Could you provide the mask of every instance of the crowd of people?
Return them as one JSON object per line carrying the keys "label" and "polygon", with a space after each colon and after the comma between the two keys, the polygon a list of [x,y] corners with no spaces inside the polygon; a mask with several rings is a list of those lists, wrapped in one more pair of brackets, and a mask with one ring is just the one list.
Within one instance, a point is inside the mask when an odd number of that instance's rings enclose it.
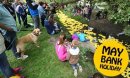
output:
{"label": "crowd of people", "polygon": [[89,20],[90,20],[92,12],[92,8],[88,5],[89,6],[75,6],[73,9],[74,16],[79,15],[83,16],[83,17],[88,19]]}
{"label": "crowd of people", "polygon": [[[89,5],[79,6],[78,7],[77,5],[73,7],[73,12],[74,16],[80,15],[81,16],[85,18],[89,21],[90,21],[93,9],[93,7]],[[95,18],[96,20],[104,18],[105,20],[107,18],[108,12],[105,8],[104,10],[100,10],[97,12],[96,13]]]}

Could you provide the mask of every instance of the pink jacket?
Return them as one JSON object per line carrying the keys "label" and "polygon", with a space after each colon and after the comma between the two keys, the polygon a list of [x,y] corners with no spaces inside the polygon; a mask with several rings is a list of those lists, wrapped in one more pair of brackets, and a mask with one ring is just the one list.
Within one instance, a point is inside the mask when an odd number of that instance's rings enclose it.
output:
{"label": "pink jacket", "polygon": [[58,45],[57,42],[55,46],[57,56],[59,57],[57,58],[61,61],[66,61],[67,59],[66,60],[67,54],[67,50],[65,46],[63,45]]}

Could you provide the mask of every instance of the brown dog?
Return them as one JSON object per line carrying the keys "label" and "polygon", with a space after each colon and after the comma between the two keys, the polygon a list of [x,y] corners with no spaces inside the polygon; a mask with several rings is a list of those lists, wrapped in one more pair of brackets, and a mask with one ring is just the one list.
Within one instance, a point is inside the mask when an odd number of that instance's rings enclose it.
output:
{"label": "brown dog", "polygon": [[24,55],[25,47],[24,49],[25,43],[31,42],[36,43],[34,44],[38,47],[41,47],[37,44],[38,36],[41,34],[40,29],[36,28],[38,29],[34,29],[33,32],[28,34],[24,36],[19,39],[18,40],[16,48],[17,48],[17,52],[20,53],[21,53],[21,59]]}

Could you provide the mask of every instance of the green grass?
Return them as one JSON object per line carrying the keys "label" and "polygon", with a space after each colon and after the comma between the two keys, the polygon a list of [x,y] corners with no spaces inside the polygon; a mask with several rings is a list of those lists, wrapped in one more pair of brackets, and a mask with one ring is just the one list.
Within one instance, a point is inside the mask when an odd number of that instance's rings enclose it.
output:
{"label": "green grass", "polygon": [[[26,44],[26,50],[25,54],[29,55],[29,57],[25,60],[17,60],[14,56],[12,52],[13,51],[6,51],[7,56],[11,66],[11,67],[15,68],[13,67],[22,66],[24,68],[21,73],[23,75],[27,78],[75,78],[73,74],[73,71],[69,63],[67,62],[60,62],[57,57],[55,50],[54,45],[49,42],[49,40],[51,37],[50,35],[48,35],[45,28],[41,27],[42,29],[42,33],[39,38],[38,43],[40,46],[40,48],[38,48],[33,44],[32,43]],[[95,70],[91,61],[86,62],[82,63],[83,59],[81,58],[80,62],[82,65],[84,69],[84,70],[81,74],[80,72],[78,78],[87,78],[88,75],[92,75],[95,71]],[[30,31],[22,31],[17,33],[17,37],[20,38],[20,37],[25,35],[31,32],[32,31]],[[32,21],[29,16],[29,22],[33,22]],[[54,36],[51,36],[53,37],[58,37],[58,35],[54,35]],[[33,28],[33,27],[31,28],[27,28],[30,30],[30,29],[32,30]],[[26,28],[21,28],[24,29]]]}

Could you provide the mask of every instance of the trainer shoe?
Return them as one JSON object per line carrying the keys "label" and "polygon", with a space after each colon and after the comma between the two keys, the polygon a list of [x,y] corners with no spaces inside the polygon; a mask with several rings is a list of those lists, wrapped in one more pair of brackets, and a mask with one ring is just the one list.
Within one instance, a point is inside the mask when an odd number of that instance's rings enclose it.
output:
{"label": "trainer shoe", "polygon": [[23,55],[23,56],[16,58],[19,59],[24,60],[29,57],[27,56],[29,55]]}
{"label": "trainer shoe", "polygon": [[82,66],[79,66],[79,71],[82,72],[83,68],[82,70]]}
{"label": "trainer shoe", "polygon": [[77,77],[77,69],[75,69],[74,72],[74,76]]}
{"label": "trainer shoe", "polygon": [[21,57],[17,57],[18,60],[23,58]]}
{"label": "trainer shoe", "polygon": [[23,55],[22,58],[24,61],[27,57],[28,59],[28,55]]}

